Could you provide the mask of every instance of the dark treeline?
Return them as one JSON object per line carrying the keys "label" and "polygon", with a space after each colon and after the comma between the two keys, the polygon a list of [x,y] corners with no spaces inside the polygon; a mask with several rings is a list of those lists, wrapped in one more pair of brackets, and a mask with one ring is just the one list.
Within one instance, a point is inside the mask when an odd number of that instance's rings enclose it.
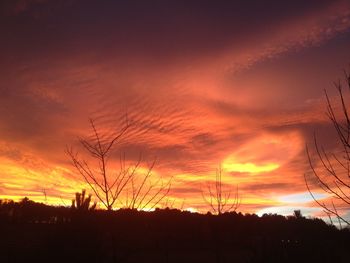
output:
{"label": "dark treeline", "polygon": [[307,219],[297,213],[293,216],[267,215],[260,217],[254,214],[228,213],[217,216],[209,214],[203,215],[171,209],[158,209],[153,212],[130,210],[107,211],[103,210],[82,210],[65,207],[53,207],[23,199],[21,202],[0,201],[0,262],[215,262],[348,262],[348,255],[350,240],[350,231],[346,229],[340,230],[318,219]]}

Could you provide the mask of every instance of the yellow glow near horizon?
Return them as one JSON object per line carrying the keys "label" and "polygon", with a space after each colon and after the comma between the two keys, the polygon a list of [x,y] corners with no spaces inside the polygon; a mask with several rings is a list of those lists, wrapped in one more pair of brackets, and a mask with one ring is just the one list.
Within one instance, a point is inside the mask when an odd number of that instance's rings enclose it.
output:
{"label": "yellow glow near horizon", "polygon": [[269,172],[279,168],[280,167],[278,164],[274,163],[270,163],[261,165],[257,165],[253,163],[247,162],[249,163],[234,163],[224,162],[222,166],[222,168],[226,171],[231,172],[250,173],[258,173]]}
{"label": "yellow glow near horizon", "polygon": [[191,207],[187,207],[189,208],[185,208],[184,211],[187,211],[193,213],[199,213],[198,209]]}

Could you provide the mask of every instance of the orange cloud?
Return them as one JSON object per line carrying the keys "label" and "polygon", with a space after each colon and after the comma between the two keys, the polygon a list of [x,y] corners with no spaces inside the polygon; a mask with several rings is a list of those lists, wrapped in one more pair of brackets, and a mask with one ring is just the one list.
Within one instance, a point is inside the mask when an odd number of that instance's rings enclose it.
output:
{"label": "orange cloud", "polygon": [[[128,163],[135,163],[141,152],[146,163],[158,159],[154,170],[155,178],[173,178],[172,190],[169,194],[169,200],[174,206],[204,212],[208,208],[202,199],[202,188],[215,180],[215,170],[221,163],[223,170],[223,182],[228,189],[238,188],[242,201],[241,210],[245,212],[269,211],[280,206],[279,212],[289,205],[282,197],[306,191],[302,176],[308,168],[304,149],[314,130],[320,130],[327,141],[331,129],[323,115],[322,90],[328,87],[348,60],[349,35],[345,32],[350,28],[348,1],[338,1],[320,6],[308,3],[305,7],[297,5],[292,13],[279,16],[285,9],[280,2],[263,17],[260,11],[249,13],[249,18],[231,15],[235,8],[222,10],[219,17],[208,10],[194,19],[172,14],[167,23],[159,23],[155,16],[147,17],[149,24],[125,19],[126,29],[113,26],[115,15],[106,11],[120,9],[105,8],[108,24],[102,17],[99,25],[93,25],[91,20],[76,24],[76,16],[70,17],[72,24],[59,20],[67,12],[87,12],[83,6],[74,11],[60,8],[55,19],[22,17],[23,10],[30,12],[33,1],[26,1],[18,15],[24,21],[31,21],[25,33],[15,17],[7,22],[13,27],[6,30],[8,37],[5,44],[0,43],[3,53],[1,61],[0,122],[0,198],[20,198],[26,195],[37,201],[45,201],[43,189],[47,192],[47,202],[56,204],[69,203],[75,192],[88,187],[74,170],[64,152],[65,144],[78,148],[77,137],[91,135],[87,119],[93,117],[101,132],[108,134],[121,128],[125,112],[133,126],[121,141],[109,162],[112,171],[116,171],[120,154],[125,153]],[[307,205],[297,202],[292,205]]]}

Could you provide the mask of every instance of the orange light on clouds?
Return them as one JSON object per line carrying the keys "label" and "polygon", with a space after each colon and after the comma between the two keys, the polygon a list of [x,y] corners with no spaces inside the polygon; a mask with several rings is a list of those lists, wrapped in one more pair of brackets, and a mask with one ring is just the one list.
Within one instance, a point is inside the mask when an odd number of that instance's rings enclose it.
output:
{"label": "orange light on clouds", "polygon": [[[69,14],[72,20],[62,20],[49,17],[31,20],[30,10],[8,19],[3,28],[9,37],[3,44],[6,51],[0,61],[0,82],[5,89],[0,91],[0,198],[20,199],[27,195],[32,200],[62,205],[62,199],[69,205],[75,193],[85,188],[89,194],[93,192],[70,164],[64,153],[65,144],[78,148],[76,137],[89,136],[87,119],[95,118],[101,133],[112,134],[125,120],[121,117],[126,111],[132,125],[107,164],[110,173],[118,172],[119,154],[125,151],[126,163],[133,165],[142,153],[146,161],[137,171],[139,178],[148,171],[148,161],[157,160],[152,173],[152,183],[173,178],[168,200],[174,207],[203,212],[208,210],[201,193],[206,185],[215,181],[215,171],[220,165],[223,170],[222,179],[225,189],[232,190],[238,187],[242,205],[239,210],[253,212],[277,206],[282,207],[290,205],[310,206],[310,202],[295,202],[295,192],[307,196],[303,175],[309,168],[305,154],[305,143],[312,141],[313,132],[323,128],[326,134],[328,121],[324,117],[323,89],[330,87],[334,74],[349,64],[349,52],[350,4],[346,1],[334,1],[334,3],[310,8],[281,20],[270,9],[271,15],[264,14],[263,20],[272,19],[268,27],[259,24],[261,14],[254,12],[243,21],[237,21],[234,14],[221,20],[221,12],[208,11],[200,15],[201,9],[191,15],[161,16],[158,30],[148,19],[159,14],[145,12],[138,26],[125,15],[120,17],[113,12],[113,16],[100,19],[103,30],[85,15],[72,16],[72,10],[62,7],[62,14]],[[89,15],[91,10],[83,6],[73,9]],[[46,28],[46,22],[60,34],[54,34]],[[100,167],[90,159],[89,163],[97,172]],[[37,38],[46,44],[38,47]],[[21,25],[28,19],[28,28]],[[50,1],[44,1],[50,11]],[[181,31],[175,25],[181,25]]]}
{"label": "orange light on clouds", "polygon": [[230,160],[229,161],[225,161],[222,165],[222,167],[225,171],[230,172],[249,173],[255,174],[258,173],[267,172],[272,171],[279,168],[280,167],[278,164],[272,163],[257,165],[253,163],[231,163]]}
{"label": "orange light on clouds", "polygon": [[300,134],[294,131],[282,134],[263,134],[258,137],[248,141],[247,143],[238,148],[235,152],[224,159],[222,163],[222,168],[227,172],[232,172],[256,174],[261,173],[271,172],[278,169],[291,159],[302,150],[302,138]]}

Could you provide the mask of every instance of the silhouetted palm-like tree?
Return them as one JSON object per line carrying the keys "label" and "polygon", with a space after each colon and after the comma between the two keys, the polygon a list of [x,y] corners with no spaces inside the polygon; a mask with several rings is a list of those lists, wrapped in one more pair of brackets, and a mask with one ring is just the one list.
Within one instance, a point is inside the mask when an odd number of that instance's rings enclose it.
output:
{"label": "silhouetted palm-like tree", "polygon": [[79,211],[85,211],[94,210],[96,207],[96,203],[95,203],[90,206],[92,195],[90,195],[86,196],[86,189],[82,190],[82,193],[77,192],[75,195],[75,199],[72,200],[72,208]]}

